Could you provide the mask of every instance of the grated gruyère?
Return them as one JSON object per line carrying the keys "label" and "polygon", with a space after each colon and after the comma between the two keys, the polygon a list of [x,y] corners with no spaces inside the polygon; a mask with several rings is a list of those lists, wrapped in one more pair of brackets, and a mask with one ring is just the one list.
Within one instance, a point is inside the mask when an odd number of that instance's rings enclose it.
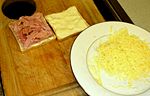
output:
{"label": "grated gruy\u00e8re", "polygon": [[96,59],[97,65],[99,68],[99,69],[103,68],[109,75],[114,76],[118,79],[128,81],[129,86],[133,80],[139,80],[143,78],[148,78],[150,75],[150,49],[147,43],[139,39],[137,36],[133,35],[129,35],[128,30],[125,28],[122,29],[112,35],[109,36],[108,40],[101,44],[99,46],[97,50],[99,55],[98,56]]}

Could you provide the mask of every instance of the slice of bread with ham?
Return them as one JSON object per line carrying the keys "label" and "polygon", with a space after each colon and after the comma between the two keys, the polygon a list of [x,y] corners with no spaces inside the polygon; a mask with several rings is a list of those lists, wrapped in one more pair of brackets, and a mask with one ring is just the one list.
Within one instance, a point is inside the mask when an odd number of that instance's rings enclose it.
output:
{"label": "slice of bread with ham", "polygon": [[10,23],[9,24],[9,28],[11,29],[15,36],[17,41],[18,41],[19,45],[21,49],[21,51],[24,51],[32,47],[43,44],[45,42],[55,39],[55,36],[52,30],[47,23],[42,13],[36,13],[31,16],[23,16],[19,18],[19,20],[14,21]]}

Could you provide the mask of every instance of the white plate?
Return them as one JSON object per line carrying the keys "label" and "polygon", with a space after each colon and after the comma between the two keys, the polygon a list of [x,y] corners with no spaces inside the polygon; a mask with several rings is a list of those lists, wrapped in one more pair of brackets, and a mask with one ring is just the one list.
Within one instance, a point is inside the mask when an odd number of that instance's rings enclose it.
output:
{"label": "white plate", "polygon": [[[143,29],[134,25],[122,22],[116,22],[111,21],[109,22],[105,22],[97,24],[94,25],[88,28],[81,33],[77,38],[74,43],[72,47],[71,54],[71,64],[73,72],[77,80],[81,86],[85,91],[88,95],[93,96],[122,96],[117,94],[116,94],[109,91],[100,86],[94,79],[91,75],[88,69],[88,67],[86,63],[86,60],[87,52],[89,48],[94,41],[100,37],[104,36],[109,34],[110,31],[114,31],[115,33],[115,30],[119,30],[121,28],[127,28],[129,32],[129,34],[133,34],[137,36],[142,40],[149,42],[150,42],[150,33]],[[150,90],[149,90],[144,93],[136,96],[150,96]]]}

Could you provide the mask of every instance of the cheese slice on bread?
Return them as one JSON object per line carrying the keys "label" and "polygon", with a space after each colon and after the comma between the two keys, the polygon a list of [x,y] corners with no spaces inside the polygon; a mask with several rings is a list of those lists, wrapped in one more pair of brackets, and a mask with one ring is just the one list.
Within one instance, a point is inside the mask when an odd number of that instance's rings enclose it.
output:
{"label": "cheese slice on bread", "polygon": [[83,18],[80,14],[75,6],[73,6],[69,8],[68,9],[58,13],[54,13],[46,16],[45,17],[48,22],[53,29],[56,35],[58,40],[60,40],[72,35],[76,34],[80,32],[89,26],[88,24]]}

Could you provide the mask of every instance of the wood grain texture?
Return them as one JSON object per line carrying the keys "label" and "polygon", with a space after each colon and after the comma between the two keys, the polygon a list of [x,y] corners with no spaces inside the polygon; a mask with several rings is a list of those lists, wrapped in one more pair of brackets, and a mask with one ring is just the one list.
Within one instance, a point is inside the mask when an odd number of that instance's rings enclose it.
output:
{"label": "wood grain texture", "polygon": [[[9,19],[2,14],[1,9],[0,11],[0,50],[1,56],[0,54],[1,73],[5,95],[8,96],[50,96],[48,95],[57,96],[68,96],[86,95],[82,89],[79,86],[76,81],[71,69],[70,62],[70,55],[71,47],[74,41],[78,35],[74,36],[73,36],[62,41],[59,41],[55,40],[44,45],[27,51],[23,53],[21,52],[17,43],[12,33],[8,27],[8,23],[12,21]],[[92,0],[35,0],[37,7],[36,12],[41,12],[45,15],[52,14],[50,13],[60,12],[66,9],[71,6],[76,6],[79,11],[85,20],[91,25],[95,24],[96,23],[103,22],[105,21],[95,6]],[[0,2],[0,7],[4,1],[4,0],[1,1],[3,2]]]}

